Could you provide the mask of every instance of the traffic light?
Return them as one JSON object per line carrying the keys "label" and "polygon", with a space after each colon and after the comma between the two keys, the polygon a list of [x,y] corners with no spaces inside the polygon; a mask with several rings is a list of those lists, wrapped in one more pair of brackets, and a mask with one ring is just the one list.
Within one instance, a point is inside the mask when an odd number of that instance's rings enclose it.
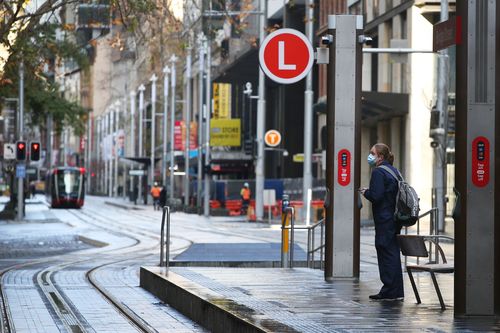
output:
{"label": "traffic light", "polygon": [[16,159],[19,161],[25,161],[26,159],[26,142],[24,141],[17,141],[16,144]]}
{"label": "traffic light", "polygon": [[254,151],[254,146],[253,139],[249,138],[251,139],[245,139],[244,142],[244,152],[249,155],[253,155]]}
{"label": "traffic light", "polygon": [[39,161],[40,159],[40,143],[38,142],[31,142],[30,145],[30,160],[33,161]]}

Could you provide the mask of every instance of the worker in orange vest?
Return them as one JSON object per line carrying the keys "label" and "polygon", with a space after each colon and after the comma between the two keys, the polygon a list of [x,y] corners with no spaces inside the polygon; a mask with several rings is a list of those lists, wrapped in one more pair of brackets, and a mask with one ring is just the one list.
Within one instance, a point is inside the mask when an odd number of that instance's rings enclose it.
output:
{"label": "worker in orange vest", "polygon": [[242,210],[242,215],[246,215],[247,214],[247,210],[250,203],[251,196],[251,192],[249,186],[250,185],[246,182],[245,182],[243,187],[240,192],[240,194],[242,201],[242,205],[241,212]]}
{"label": "worker in orange vest", "polygon": [[156,181],[151,189],[150,194],[151,194],[153,198],[153,202],[154,210],[160,209],[159,201],[160,195],[161,190]]}

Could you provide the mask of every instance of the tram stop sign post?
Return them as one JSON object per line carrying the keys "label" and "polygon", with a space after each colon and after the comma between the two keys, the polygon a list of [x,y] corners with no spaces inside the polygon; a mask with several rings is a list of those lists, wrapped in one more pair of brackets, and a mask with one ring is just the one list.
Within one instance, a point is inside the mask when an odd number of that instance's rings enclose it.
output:
{"label": "tram stop sign post", "polygon": [[274,31],[265,38],[259,50],[259,64],[264,73],[272,80],[278,83],[285,84],[291,84],[299,81],[305,77],[311,69],[314,62],[314,52],[311,44],[305,35],[298,31],[293,29],[285,29],[287,28]]}

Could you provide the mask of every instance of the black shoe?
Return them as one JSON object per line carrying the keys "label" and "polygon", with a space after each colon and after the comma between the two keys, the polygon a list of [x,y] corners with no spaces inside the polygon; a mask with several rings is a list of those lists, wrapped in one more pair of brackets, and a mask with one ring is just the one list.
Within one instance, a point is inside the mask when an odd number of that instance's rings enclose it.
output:
{"label": "black shoe", "polygon": [[404,297],[388,297],[378,294],[374,294],[376,295],[370,295],[369,298],[373,300],[377,300],[392,301],[399,301],[404,299]]}

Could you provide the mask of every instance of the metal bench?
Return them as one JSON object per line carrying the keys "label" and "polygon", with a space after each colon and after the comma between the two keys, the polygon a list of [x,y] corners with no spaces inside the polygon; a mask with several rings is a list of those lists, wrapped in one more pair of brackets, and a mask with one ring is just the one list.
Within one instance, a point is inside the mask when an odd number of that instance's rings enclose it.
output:
{"label": "metal bench", "polygon": [[449,239],[453,240],[453,238],[447,236],[431,235],[398,235],[397,238],[401,251],[404,256],[417,257],[429,257],[429,252],[424,242],[428,241],[432,243],[441,257],[442,263],[436,262],[438,263],[416,264],[409,264],[405,266],[408,273],[418,305],[421,301],[412,273],[412,272],[419,271],[429,272],[431,276],[442,310],[446,309],[439,286],[436,279],[435,273],[454,273],[454,267],[452,264],[448,264],[444,252],[440,246],[438,240],[441,239]]}

